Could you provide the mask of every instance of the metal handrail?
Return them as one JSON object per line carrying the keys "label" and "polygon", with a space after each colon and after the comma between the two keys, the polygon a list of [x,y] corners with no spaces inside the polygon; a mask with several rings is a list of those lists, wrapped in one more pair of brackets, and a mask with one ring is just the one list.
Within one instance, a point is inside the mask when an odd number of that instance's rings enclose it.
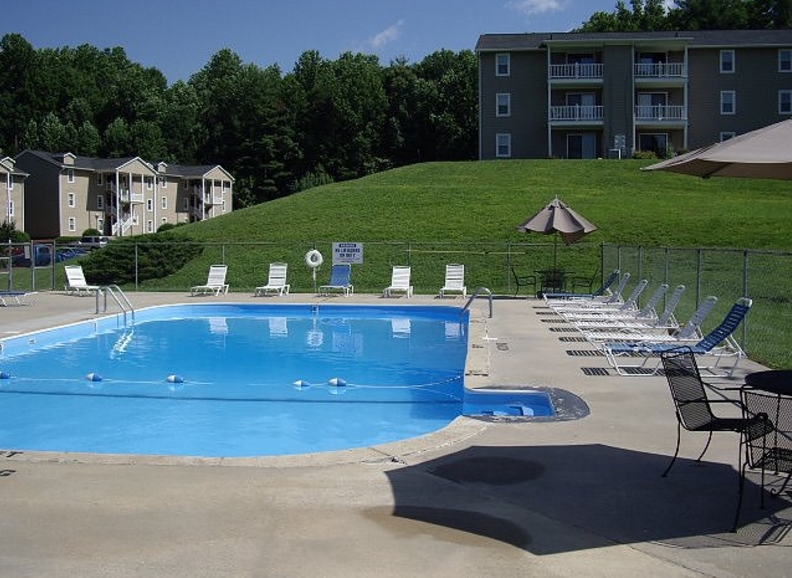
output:
{"label": "metal handrail", "polygon": [[474,292],[463,307],[460,312],[460,316],[467,310],[475,299],[480,293],[485,292],[487,293],[489,302],[489,318],[493,318],[493,299],[492,292],[488,288],[484,287],[478,287]]}
{"label": "metal handrail", "polygon": [[135,311],[133,306],[128,298],[118,285],[112,284],[114,285],[102,286],[96,293],[96,313],[99,313],[99,296],[101,293],[104,297],[103,312],[107,312],[107,295],[109,294],[114,300],[122,311],[124,316],[124,322],[126,325],[127,319],[127,313],[129,310],[133,324],[135,320]]}

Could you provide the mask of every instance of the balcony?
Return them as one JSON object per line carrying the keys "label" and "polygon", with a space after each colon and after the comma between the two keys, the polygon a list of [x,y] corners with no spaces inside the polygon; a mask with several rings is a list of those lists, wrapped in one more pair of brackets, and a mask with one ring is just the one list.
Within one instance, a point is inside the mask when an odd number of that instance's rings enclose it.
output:
{"label": "balcony", "polygon": [[672,63],[639,63],[634,65],[634,79],[637,84],[651,84],[676,85],[683,84],[687,78],[686,64],[679,62]]}
{"label": "balcony", "polygon": [[635,119],[636,123],[645,124],[661,125],[676,124],[683,124],[687,122],[687,110],[685,106],[677,105],[637,105],[634,110]]}
{"label": "balcony", "polygon": [[601,124],[604,117],[604,107],[600,105],[566,105],[564,106],[551,106],[549,110],[549,122],[557,124]]}
{"label": "balcony", "polygon": [[554,64],[549,66],[549,79],[552,81],[602,81],[603,77],[603,64],[599,63],[572,63],[570,64]]}
{"label": "balcony", "polygon": [[[144,197],[143,193],[136,193],[125,187],[121,187],[118,191],[118,196],[123,203],[144,203]],[[110,193],[115,197],[117,189],[114,184],[108,184],[105,190]]]}

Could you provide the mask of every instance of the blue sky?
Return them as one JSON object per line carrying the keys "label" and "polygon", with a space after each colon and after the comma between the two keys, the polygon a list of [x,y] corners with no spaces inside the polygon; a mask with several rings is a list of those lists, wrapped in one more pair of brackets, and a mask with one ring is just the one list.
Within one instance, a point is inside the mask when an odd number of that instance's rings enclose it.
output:
{"label": "blue sky", "polygon": [[552,31],[565,31],[578,26],[596,11],[613,12],[617,0],[155,0],[15,0],[3,3],[0,32],[21,34],[36,48],[92,45],[102,49],[121,45],[131,61],[161,70],[171,83],[187,79],[206,65],[214,53],[229,47],[246,63],[254,63],[263,67],[276,64],[285,72],[291,71],[300,55],[307,50],[317,50],[325,58],[333,60],[346,51],[376,54],[384,66],[401,55],[413,63],[438,50],[474,49],[479,34]]}

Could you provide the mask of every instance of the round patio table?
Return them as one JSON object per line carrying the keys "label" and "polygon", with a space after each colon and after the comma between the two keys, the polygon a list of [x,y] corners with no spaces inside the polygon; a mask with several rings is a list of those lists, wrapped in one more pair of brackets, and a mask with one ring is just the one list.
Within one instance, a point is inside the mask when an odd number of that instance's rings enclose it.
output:
{"label": "round patio table", "polygon": [[782,370],[770,370],[751,373],[745,376],[745,383],[753,388],[781,395],[792,396],[792,369],[784,369]]}

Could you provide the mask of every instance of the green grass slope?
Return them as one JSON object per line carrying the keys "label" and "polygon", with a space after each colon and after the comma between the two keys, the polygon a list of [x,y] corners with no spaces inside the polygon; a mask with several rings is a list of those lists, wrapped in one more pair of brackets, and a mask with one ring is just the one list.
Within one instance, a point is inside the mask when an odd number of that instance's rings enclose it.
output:
{"label": "green grass slope", "polygon": [[647,161],[514,160],[455,163],[429,163],[400,168],[356,180],[319,187],[278,200],[177,229],[177,233],[207,241],[261,241],[278,243],[347,241],[480,242],[543,242],[542,237],[518,232],[515,227],[557,195],[600,228],[586,240],[590,242],[647,245],[719,247],[792,250],[789,226],[792,221],[792,187],[789,182],[733,179],[702,179],[669,173],[640,171]]}

